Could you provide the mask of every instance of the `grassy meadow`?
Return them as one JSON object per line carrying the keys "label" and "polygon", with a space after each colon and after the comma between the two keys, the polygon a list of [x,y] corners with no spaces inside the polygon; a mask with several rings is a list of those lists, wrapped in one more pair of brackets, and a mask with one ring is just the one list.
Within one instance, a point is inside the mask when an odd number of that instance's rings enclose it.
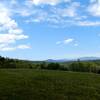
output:
{"label": "grassy meadow", "polygon": [[0,100],[100,100],[100,76],[99,74],[91,73],[84,73],[78,72],[56,71],[42,70],[24,69],[0,69]]}

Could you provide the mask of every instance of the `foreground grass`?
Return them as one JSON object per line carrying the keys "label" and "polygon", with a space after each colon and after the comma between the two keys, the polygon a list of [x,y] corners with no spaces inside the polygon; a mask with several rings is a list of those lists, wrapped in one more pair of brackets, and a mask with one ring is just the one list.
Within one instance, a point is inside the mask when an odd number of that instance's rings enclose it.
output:
{"label": "foreground grass", "polygon": [[0,71],[0,100],[100,100],[100,75],[85,73],[75,73],[71,72],[53,71],[45,71],[27,70],[16,69],[14,70],[3,69],[1,70]]}

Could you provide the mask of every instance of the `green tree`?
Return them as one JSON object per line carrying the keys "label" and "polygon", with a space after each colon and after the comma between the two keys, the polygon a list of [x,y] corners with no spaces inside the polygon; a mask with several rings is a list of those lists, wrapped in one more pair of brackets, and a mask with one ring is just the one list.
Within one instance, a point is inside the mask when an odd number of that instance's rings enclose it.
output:
{"label": "green tree", "polygon": [[60,69],[60,64],[56,63],[50,63],[49,65],[48,63],[47,69],[51,70],[55,70]]}

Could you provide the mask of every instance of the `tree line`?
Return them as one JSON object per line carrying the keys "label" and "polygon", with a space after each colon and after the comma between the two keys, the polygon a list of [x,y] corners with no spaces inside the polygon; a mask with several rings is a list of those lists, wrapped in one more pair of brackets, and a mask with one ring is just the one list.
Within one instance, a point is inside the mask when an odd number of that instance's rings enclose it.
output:
{"label": "tree line", "polygon": [[31,68],[32,67],[32,63],[31,63],[27,61],[15,59],[7,58],[9,57],[4,57],[0,56],[0,68],[14,68],[12,69],[19,68]]}
{"label": "tree line", "polygon": [[67,64],[53,63],[46,64],[45,62],[40,65],[41,67],[41,69],[54,70],[59,70],[68,71],[81,72],[88,72],[99,73],[100,75],[100,65],[95,64],[97,63],[91,62],[86,62],[88,61],[84,62],[80,61],[76,61],[74,62],[73,62],[69,64],[65,63]]}
{"label": "tree line", "polygon": [[36,69],[43,70],[41,69],[46,70],[58,70],[67,71],[82,72],[88,72],[99,73],[100,75],[100,61],[81,61],[79,60],[74,62],[66,63],[56,63],[42,62],[37,62],[27,61],[15,59],[11,59],[6,57],[7,58],[0,56],[0,68],[13,68],[15,69],[19,68]]}

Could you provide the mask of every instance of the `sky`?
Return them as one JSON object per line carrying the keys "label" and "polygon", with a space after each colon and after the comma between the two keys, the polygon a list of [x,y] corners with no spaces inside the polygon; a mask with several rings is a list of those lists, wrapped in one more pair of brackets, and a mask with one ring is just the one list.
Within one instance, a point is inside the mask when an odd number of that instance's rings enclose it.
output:
{"label": "sky", "polygon": [[69,58],[88,57],[100,57],[100,0],[0,0],[0,55],[3,56],[13,58],[23,59],[34,60],[57,59]]}

